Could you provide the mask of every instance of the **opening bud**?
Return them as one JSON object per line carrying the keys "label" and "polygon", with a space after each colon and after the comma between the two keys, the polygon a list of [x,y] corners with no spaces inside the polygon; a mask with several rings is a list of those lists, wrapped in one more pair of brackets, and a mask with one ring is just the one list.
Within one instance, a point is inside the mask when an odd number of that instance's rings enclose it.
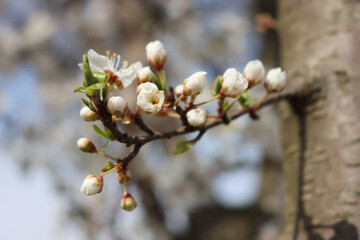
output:
{"label": "opening bud", "polygon": [[127,107],[127,104],[125,100],[120,96],[114,96],[110,98],[107,103],[107,107],[110,113],[119,116],[123,116],[124,113]]}
{"label": "opening bud", "polygon": [[158,40],[154,41],[153,41],[147,44],[146,49],[146,53],[148,62],[157,70],[159,71],[163,69],[164,64],[167,58],[167,54],[162,43]]}
{"label": "opening bud", "polygon": [[80,150],[84,152],[92,153],[96,151],[96,147],[95,146],[90,139],[86,138],[81,138],[77,141],[77,145]]}
{"label": "opening bud", "polygon": [[267,74],[266,79],[264,84],[266,89],[267,89],[268,93],[278,92],[282,91],[285,87],[286,81],[286,73],[279,68],[275,68],[270,70],[269,71]]}
{"label": "opening bud", "polygon": [[137,84],[140,85],[142,83],[148,82],[152,82],[152,71],[151,71],[149,66],[147,66],[143,68],[137,72],[136,76],[137,80]]}
{"label": "opening bud", "polygon": [[178,85],[177,87],[176,85],[175,92],[176,96],[179,97],[183,94],[184,88],[184,86],[182,85]]}
{"label": "opening bud", "polygon": [[86,106],[85,106],[80,110],[80,114],[81,118],[82,118],[86,121],[95,121],[99,119],[99,117],[96,113],[92,111]]}
{"label": "opening bud", "polygon": [[122,171],[118,171],[117,176],[117,178],[120,184],[122,184],[127,183],[131,181],[131,172],[128,170],[123,171],[122,169]]}
{"label": "opening bud", "polygon": [[193,109],[188,112],[187,112],[186,116],[188,121],[191,126],[200,126],[204,125],[207,119],[208,114],[206,110],[199,108],[195,109]]}
{"label": "opening bud", "polygon": [[260,60],[252,60],[254,61],[249,61],[245,67],[244,71],[244,75],[249,82],[249,88],[261,82],[265,74],[265,70],[263,64]]}
{"label": "opening bud", "polygon": [[101,192],[102,191],[103,183],[103,177],[100,175],[88,175],[84,180],[80,190],[83,194],[87,195],[87,196],[96,194]]}
{"label": "opening bud", "polygon": [[206,80],[206,76],[207,72],[202,71],[192,74],[191,76],[184,80],[184,82],[183,95],[187,96],[190,95],[194,95],[199,93],[204,89]]}
{"label": "opening bud", "polygon": [[244,78],[245,77],[234,68],[230,68],[225,71],[225,72],[223,76],[220,81],[222,86],[221,93],[223,96],[234,97],[235,97],[243,93],[247,89],[248,85],[248,80]]}

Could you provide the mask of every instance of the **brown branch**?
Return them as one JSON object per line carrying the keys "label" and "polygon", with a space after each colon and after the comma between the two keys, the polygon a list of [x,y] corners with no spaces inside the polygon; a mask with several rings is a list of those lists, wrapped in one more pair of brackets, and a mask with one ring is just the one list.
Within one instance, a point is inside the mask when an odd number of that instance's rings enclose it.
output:
{"label": "brown branch", "polygon": [[134,117],[134,124],[136,124],[140,129],[144,131],[150,135],[154,135],[155,133],[155,131],[146,124],[145,123],[141,117],[141,116],[139,117]]}

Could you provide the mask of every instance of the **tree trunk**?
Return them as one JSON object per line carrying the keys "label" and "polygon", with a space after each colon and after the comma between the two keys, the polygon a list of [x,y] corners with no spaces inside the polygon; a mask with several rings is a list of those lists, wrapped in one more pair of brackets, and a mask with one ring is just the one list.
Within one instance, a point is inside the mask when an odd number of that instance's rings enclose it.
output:
{"label": "tree trunk", "polygon": [[280,38],[280,52],[281,66],[286,70],[288,78],[288,88],[297,88],[301,92],[295,101],[279,103],[282,119],[282,131],[284,155],[284,168],[286,183],[285,225],[281,239],[307,239],[354,240],[359,239],[360,219],[360,69],[360,0],[278,0],[278,17],[277,28]]}

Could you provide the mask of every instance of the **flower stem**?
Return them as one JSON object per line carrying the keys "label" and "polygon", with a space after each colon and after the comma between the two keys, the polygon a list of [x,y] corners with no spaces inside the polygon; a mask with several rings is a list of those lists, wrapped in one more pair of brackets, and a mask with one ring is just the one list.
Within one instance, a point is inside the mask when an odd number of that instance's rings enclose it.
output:
{"label": "flower stem", "polygon": [[100,174],[102,176],[106,175],[107,174],[117,170],[118,166],[115,166],[115,167],[107,171]]}
{"label": "flower stem", "polygon": [[180,100],[181,102],[181,98],[182,100],[185,96],[186,95],[181,95],[174,103],[174,111],[177,107],[177,103],[178,104]]}
{"label": "flower stem", "polygon": [[227,111],[229,109],[239,100],[243,93],[242,93],[235,98],[233,100],[228,106],[224,108],[224,111]]}
{"label": "flower stem", "polygon": [[205,101],[198,104],[195,104],[195,106],[200,106],[210,102],[217,99],[221,97],[221,95],[219,94]]}
{"label": "flower stem", "polygon": [[181,117],[177,114],[172,112],[168,112],[166,116],[174,118],[179,118]]}
{"label": "flower stem", "polygon": [[98,151],[96,151],[97,154],[107,158],[109,158],[115,161],[117,161],[119,160],[105,153]]}
{"label": "flower stem", "polygon": [[258,109],[260,108],[260,107],[265,101],[269,95],[268,91],[261,100],[254,106],[253,110],[254,112]]}

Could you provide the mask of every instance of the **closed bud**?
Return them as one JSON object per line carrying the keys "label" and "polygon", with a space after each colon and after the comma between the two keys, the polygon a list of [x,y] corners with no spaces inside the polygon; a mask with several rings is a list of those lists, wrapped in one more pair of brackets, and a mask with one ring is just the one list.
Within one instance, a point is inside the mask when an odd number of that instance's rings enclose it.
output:
{"label": "closed bud", "polygon": [[102,191],[103,183],[103,177],[100,175],[88,175],[83,182],[83,183],[80,190],[83,194],[87,195],[87,196],[96,194],[101,192]]}
{"label": "closed bud", "polygon": [[127,104],[125,100],[122,97],[118,96],[114,96],[110,98],[107,103],[107,107],[110,113],[116,115],[120,116],[123,115],[125,110],[126,110]]}
{"label": "closed bud", "polygon": [[140,85],[142,83],[148,82],[152,82],[152,71],[151,71],[149,66],[147,66],[143,68],[137,72],[136,76],[138,85]]}
{"label": "closed bud", "polygon": [[266,79],[264,84],[266,88],[269,93],[278,92],[282,91],[285,87],[286,81],[286,73],[279,68],[275,68],[270,70],[269,71],[267,74]]}
{"label": "closed bud", "polygon": [[249,61],[245,67],[244,71],[244,75],[249,82],[249,88],[261,82],[265,74],[265,70],[263,64],[260,60],[252,60],[254,61]]}
{"label": "closed bud", "polygon": [[177,87],[176,85],[175,92],[176,96],[179,97],[183,94],[184,86],[182,85],[178,85]]}
{"label": "closed bud", "polygon": [[137,204],[133,197],[129,193],[125,192],[122,197],[120,205],[122,206],[120,207],[127,211],[131,211],[135,209],[137,205]]}
{"label": "closed bud", "polygon": [[118,178],[119,183],[124,184],[125,182],[127,183],[131,181],[131,172],[128,170],[124,171],[118,171],[117,176],[117,180]]}
{"label": "closed bud", "polygon": [[158,40],[154,41],[153,41],[147,44],[146,49],[146,53],[148,62],[157,70],[162,70],[165,62],[167,58],[167,54],[162,43]]}
{"label": "closed bud", "polygon": [[192,126],[201,126],[205,124],[208,115],[206,110],[199,108],[195,109],[193,109],[188,112],[187,112],[186,116],[189,124]]}
{"label": "closed bud", "polygon": [[221,80],[222,88],[220,92],[222,95],[231,97],[235,97],[241,94],[246,90],[248,86],[248,82],[241,73],[240,73],[234,68],[230,68],[225,71],[225,72],[222,79]]}
{"label": "closed bud", "polygon": [[206,80],[206,76],[207,72],[202,71],[192,74],[191,76],[184,80],[184,82],[183,95],[187,96],[190,95],[194,95],[199,93],[204,89]]}
{"label": "closed bud", "polygon": [[81,118],[82,118],[86,121],[95,121],[100,118],[99,117],[96,113],[92,111],[86,106],[85,106],[80,110],[80,114]]}
{"label": "closed bud", "polygon": [[90,139],[86,138],[81,138],[77,141],[77,145],[80,150],[84,152],[92,153],[96,151],[96,147],[95,146]]}

